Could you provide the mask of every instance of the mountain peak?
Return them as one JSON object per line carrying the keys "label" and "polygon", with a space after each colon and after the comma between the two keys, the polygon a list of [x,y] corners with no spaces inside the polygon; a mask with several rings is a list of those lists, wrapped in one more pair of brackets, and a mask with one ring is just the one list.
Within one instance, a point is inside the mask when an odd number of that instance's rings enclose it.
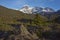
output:
{"label": "mountain peak", "polygon": [[32,13],[32,7],[28,6],[29,5],[25,5],[19,10],[22,11],[24,13],[28,13],[28,14]]}

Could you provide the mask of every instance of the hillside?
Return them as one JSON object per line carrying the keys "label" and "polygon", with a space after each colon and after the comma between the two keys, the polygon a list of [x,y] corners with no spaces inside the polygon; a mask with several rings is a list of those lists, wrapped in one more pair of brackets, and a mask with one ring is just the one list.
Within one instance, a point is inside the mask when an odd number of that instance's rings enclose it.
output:
{"label": "hillside", "polygon": [[[51,14],[50,18],[46,18],[50,16],[48,14],[47,17],[46,16],[43,16],[39,14],[26,14],[26,13],[22,13],[21,11],[18,11],[18,10],[13,10],[14,9],[7,8],[3,6],[0,6],[0,40],[59,40],[60,39],[60,16],[59,16],[59,13],[57,12],[55,14]],[[58,13],[58,14],[57,13]],[[57,15],[57,16],[56,16]]]}
{"label": "hillside", "polygon": [[[14,21],[12,20],[16,21],[14,19],[26,18],[31,17],[30,18],[32,17],[26,14],[23,14],[22,12],[15,10],[10,9],[0,6],[0,17],[2,18],[6,18],[2,20],[9,21],[11,20]],[[24,16],[24,17],[23,18],[23,16]],[[28,16],[29,17],[27,17],[27,16]]]}

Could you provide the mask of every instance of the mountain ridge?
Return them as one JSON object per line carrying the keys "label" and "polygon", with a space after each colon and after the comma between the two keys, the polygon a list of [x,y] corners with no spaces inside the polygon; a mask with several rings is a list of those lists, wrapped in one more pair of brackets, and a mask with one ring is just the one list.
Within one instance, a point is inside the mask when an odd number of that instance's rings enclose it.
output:
{"label": "mountain ridge", "polygon": [[[23,12],[23,13],[27,13],[31,14],[34,13],[32,14],[36,13],[47,12],[55,12],[55,10],[51,8],[47,7],[44,8],[40,7],[35,7],[23,6],[22,9],[19,10]],[[29,11],[29,12],[28,13],[28,11]]]}

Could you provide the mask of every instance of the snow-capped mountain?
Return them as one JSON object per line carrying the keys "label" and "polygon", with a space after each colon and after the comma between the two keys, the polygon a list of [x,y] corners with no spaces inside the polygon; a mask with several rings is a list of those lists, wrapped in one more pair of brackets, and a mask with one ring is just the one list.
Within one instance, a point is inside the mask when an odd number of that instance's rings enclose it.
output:
{"label": "snow-capped mountain", "polygon": [[34,13],[32,14],[39,13],[43,13],[41,12],[50,13],[55,11],[53,9],[48,7],[44,8],[40,7],[30,7],[27,5],[26,5],[19,10],[21,11],[23,11],[21,12],[30,14]]}
{"label": "snow-capped mountain", "polygon": [[34,7],[32,12],[35,13],[47,12],[47,13],[49,12],[53,12],[55,11],[51,8],[45,7],[47,8],[38,7]]}
{"label": "snow-capped mountain", "polygon": [[25,13],[31,14],[32,12],[32,7],[30,7],[27,5],[26,5],[19,10],[22,11],[22,12]]}
{"label": "snow-capped mountain", "polygon": [[47,7],[42,9],[44,10],[42,11],[47,12],[53,12],[55,11],[51,8]]}

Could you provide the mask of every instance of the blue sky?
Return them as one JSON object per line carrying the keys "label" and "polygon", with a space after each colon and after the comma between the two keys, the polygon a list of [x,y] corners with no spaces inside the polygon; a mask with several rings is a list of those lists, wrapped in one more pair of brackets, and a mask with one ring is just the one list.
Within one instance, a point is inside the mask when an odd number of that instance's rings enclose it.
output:
{"label": "blue sky", "polygon": [[0,5],[2,5],[9,8],[16,9],[20,9],[20,8],[24,6],[22,5],[28,5],[32,7],[37,7],[35,6],[40,7],[48,7],[52,8],[56,10],[60,9],[60,0],[0,0]]}

